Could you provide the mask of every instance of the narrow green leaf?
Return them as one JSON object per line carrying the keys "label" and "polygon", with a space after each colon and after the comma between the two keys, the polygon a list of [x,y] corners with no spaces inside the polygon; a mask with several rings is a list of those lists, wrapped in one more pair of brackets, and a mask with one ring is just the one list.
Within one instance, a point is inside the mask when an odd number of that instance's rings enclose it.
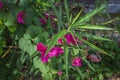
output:
{"label": "narrow green leaf", "polygon": [[109,56],[113,58],[113,56],[103,50],[104,49],[99,48],[93,44],[81,38],[82,41],[91,47],[96,50]]}
{"label": "narrow green leaf", "polygon": [[77,22],[72,25],[73,26],[78,26],[82,24],[80,23],[84,24],[82,23],[89,21],[91,17],[95,15],[99,12],[105,8],[105,6],[103,5],[100,7],[95,9],[94,11],[90,12],[84,16],[80,18]]}
{"label": "narrow green leaf", "polygon": [[113,30],[115,29],[105,27],[105,26],[93,25],[84,25],[82,26],[77,26],[73,28],[85,29],[86,29],[99,30]]}
{"label": "narrow green leaf", "polygon": [[93,35],[82,33],[84,34],[80,34],[80,36],[85,36],[90,39],[100,40],[107,41],[113,41],[110,39],[104,38],[99,36],[95,36]]}
{"label": "narrow green leaf", "polygon": [[83,60],[95,73],[95,70],[89,62],[89,61],[86,60],[88,59],[83,59]]}
{"label": "narrow green leaf", "polygon": [[73,20],[72,23],[72,24],[78,19],[81,14],[83,10],[83,7]]}
{"label": "narrow green leaf", "polygon": [[63,30],[61,31],[53,37],[53,38],[48,45],[48,47],[46,52],[47,54],[56,43],[58,39],[64,36],[67,31],[65,30]]}
{"label": "narrow green leaf", "polygon": [[68,24],[70,24],[70,17],[69,10],[67,2],[67,0],[64,0],[64,4],[66,12]]}
{"label": "narrow green leaf", "polygon": [[69,73],[68,69],[69,71],[68,66],[68,50],[67,46],[64,46],[64,50],[65,48],[64,52],[65,50],[64,55],[65,66],[66,76],[66,80],[69,80]]}

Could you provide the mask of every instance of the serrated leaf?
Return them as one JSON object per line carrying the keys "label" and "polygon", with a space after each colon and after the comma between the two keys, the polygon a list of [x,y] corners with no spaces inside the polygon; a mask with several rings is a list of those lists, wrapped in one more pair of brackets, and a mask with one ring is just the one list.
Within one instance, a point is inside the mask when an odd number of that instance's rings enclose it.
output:
{"label": "serrated leaf", "polygon": [[7,17],[7,21],[5,23],[6,26],[13,26],[14,24],[14,17],[12,15],[8,15]]}
{"label": "serrated leaf", "polygon": [[16,31],[16,25],[12,25],[14,26],[8,26],[8,30],[13,33],[14,32]]}
{"label": "serrated leaf", "polygon": [[46,74],[49,70],[48,66],[47,68],[46,65],[43,63],[42,63],[41,59],[37,56],[33,58],[33,63],[34,67],[39,69],[41,72],[41,73]]}
{"label": "serrated leaf", "polygon": [[31,56],[35,53],[36,49],[36,46],[31,43],[31,41],[25,38],[21,38],[19,41],[19,46],[21,50],[22,48],[22,51],[26,52]]}
{"label": "serrated leaf", "polygon": [[42,31],[40,27],[32,25],[31,25],[27,28],[26,33],[27,33],[33,38],[37,36],[37,35],[43,33],[40,31]]}

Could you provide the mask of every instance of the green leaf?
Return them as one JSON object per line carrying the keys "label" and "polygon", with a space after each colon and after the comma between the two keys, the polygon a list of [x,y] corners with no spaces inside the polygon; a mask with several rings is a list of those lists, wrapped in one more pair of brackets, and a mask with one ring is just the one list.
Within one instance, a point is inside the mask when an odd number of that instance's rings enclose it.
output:
{"label": "green leaf", "polygon": [[104,49],[99,48],[93,44],[81,38],[80,38],[82,41],[91,47],[96,50],[109,56],[113,58],[115,58],[113,56],[103,50]]}
{"label": "green leaf", "polygon": [[78,19],[81,14],[83,10],[83,7],[73,20],[72,23],[73,25],[74,23],[77,19]]}
{"label": "green leaf", "polygon": [[73,28],[83,29],[87,29],[98,30],[113,30],[115,29],[105,27],[105,26],[93,25],[85,25],[81,26],[77,26]]}
{"label": "green leaf", "polygon": [[22,51],[27,52],[31,57],[36,51],[36,46],[31,43],[31,41],[25,38],[21,38],[19,41],[19,46],[21,50],[22,48]]}
{"label": "green leaf", "polygon": [[41,59],[37,56],[33,58],[33,63],[34,67],[40,70],[42,74],[44,74],[48,73],[49,69],[44,63],[42,63]]}
{"label": "green leaf", "polygon": [[34,16],[36,16],[35,12],[33,8],[29,7],[30,8],[26,8],[25,13],[26,11],[25,17],[25,21],[27,25],[31,24],[33,20]]}
{"label": "green leaf", "polygon": [[8,30],[13,33],[14,32],[16,31],[16,25],[12,25],[14,26],[8,26]]}
{"label": "green leaf", "polygon": [[105,8],[105,6],[103,5],[100,7],[95,9],[94,11],[90,12],[82,17],[75,23],[71,26],[76,26],[74,27],[81,25],[81,22],[83,24],[85,22],[89,21],[91,17],[95,15],[99,12]]}
{"label": "green leaf", "polygon": [[67,31],[65,30],[63,30],[61,31],[53,37],[49,44],[48,43],[48,47],[46,52],[47,54],[56,43],[58,39],[64,36]]}
{"label": "green leaf", "polygon": [[80,36],[85,36],[90,39],[93,39],[106,41],[113,41],[111,39],[103,38],[104,37],[96,36],[92,35],[83,33],[84,34],[80,34]]}
{"label": "green leaf", "polygon": [[37,26],[31,25],[27,28],[26,32],[33,38],[37,36],[37,35],[42,33],[42,29],[39,27]]}
{"label": "green leaf", "polygon": [[92,66],[87,59],[84,58],[83,60],[95,73],[95,70]]}
{"label": "green leaf", "polygon": [[8,15],[7,17],[7,21],[5,23],[6,26],[13,26],[14,24],[14,17],[12,15]]}

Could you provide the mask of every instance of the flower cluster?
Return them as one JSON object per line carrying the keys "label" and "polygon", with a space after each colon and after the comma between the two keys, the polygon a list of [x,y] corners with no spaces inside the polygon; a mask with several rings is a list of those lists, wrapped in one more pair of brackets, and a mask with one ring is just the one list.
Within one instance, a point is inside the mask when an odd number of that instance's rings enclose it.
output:
{"label": "flower cluster", "polygon": [[51,20],[51,24],[54,29],[55,29],[57,25],[56,24],[55,19],[55,15],[46,13],[45,15],[44,13],[45,18],[40,18],[39,20],[42,25],[46,25],[48,20],[50,19]]}
{"label": "flower cluster", "polygon": [[82,65],[82,59],[79,57],[74,57],[72,61],[72,66],[74,66],[81,67]]}
{"label": "flower cluster", "polygon": [[64,51],[61,47],[57,46],[58,47],[54,47],[47,53],[49,54],[46,54],[47,46],[45,46],[41,43],[38,43],[37,45],[37,49],[41,54],[41,61],[44,63],[48,62],[49,58],[55,57],[59,56],[59,55],[64,53]]}
{"label": "flower cluster", "polygon": [[[82,44],[85,43],[81,40],[79,41],[77,37],[76,37],[70,33],[68,34],[67,34],[64,36],[66,40],[66,42],[69,46],[71,44],[76,45],[78,42],[78,44]],[[59,38],[58,40],[58,44],[62,44],[63,43],[62,38]],[[87,40],[87,37],[85,36],[81,37],[85,40]]]}
{"label": "flower cluster", "polygon": [[0,4],[0,9],[3,7],[3,3],[1,1]]}
{"label": "flower cluster", "polygon": [[17,16],[17,19],[18,23],[23,24],[25,24],[24,17],[25,12],[19,12]]}

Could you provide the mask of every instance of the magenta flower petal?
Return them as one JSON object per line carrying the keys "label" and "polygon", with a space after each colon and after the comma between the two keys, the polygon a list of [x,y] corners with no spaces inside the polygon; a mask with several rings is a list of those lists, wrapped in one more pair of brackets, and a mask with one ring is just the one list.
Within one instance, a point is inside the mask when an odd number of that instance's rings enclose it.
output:
{"label": "magenta flower petal", "polygon": [[1,1],[0,4],[0,9],[3,7],[3,3]]}
{"label": "magenta flower petal", "polygon": [[43,43],[38,43],[36,47],[38,49],[36,50],[42,53],[45,53],[47,48],[47,47],[42,44]]}
{"label": "magenta flower petal", "polygon": [[72,62],[72,66],[77,67],[81,67],[82,65],[82,59],[78,57],[74,57],[76,58],[73,58]]}
{"label": "magenta flower petal", "polygon": [[17,19],[18,23],[23,24],[25,24],[25,22],[23,18],[25,13],[26,12],[19,12],[17,16]]}
{"label": "magenta flower petal", "polygon": [[75,41],[72,35],[70,34],[66,34],[65,36],[67,44],[71,44],[72,43],[74,45],[76,45],[76,42],[78,42],[78,38],[75,37]]}
{"label": "magenta flower petal", "polygon": [[39,19],[41,24],[44,25],[48,22],[44,19],[42,18]]}
{"label": "magenta flower petal", "polygon": [[53,47],[49,53],[48,52],[49,56],[50,57],[54,57],[57,56],[55,57],[59,56],[59,55],[64,53],[64,50],[60,47]]}
{"label": "magenta flower petal", "polygon": [[57,44],[62,44],[62,38],[59,38],[57,42],[59,43]]}
{"label": "magenta flower petal", "polygon": [[43,63],[47,63],[49,59],[49,55],[47,54],[46,56],[45,53],[42,53],[41,56],[41,60]]}
{"label": "magenta flower petal", "polygon": [[57,73],[60,77],[63,73],[62,71],[58,71]]}
{"label": "magenta flower petal", "polygon": [[41,60],[43,63],[47,63],[49,59],[49,58],[54,57],[60,56],[59,55],[64,53],[64,51],[61,47],[57,46],[59,47],[54,47],[47,53],[49,54],[46,54],[47,46],[44,46],[41,42],[39,43],[38,43],[36,47],[37,49],[37,51],[41,52]]}

